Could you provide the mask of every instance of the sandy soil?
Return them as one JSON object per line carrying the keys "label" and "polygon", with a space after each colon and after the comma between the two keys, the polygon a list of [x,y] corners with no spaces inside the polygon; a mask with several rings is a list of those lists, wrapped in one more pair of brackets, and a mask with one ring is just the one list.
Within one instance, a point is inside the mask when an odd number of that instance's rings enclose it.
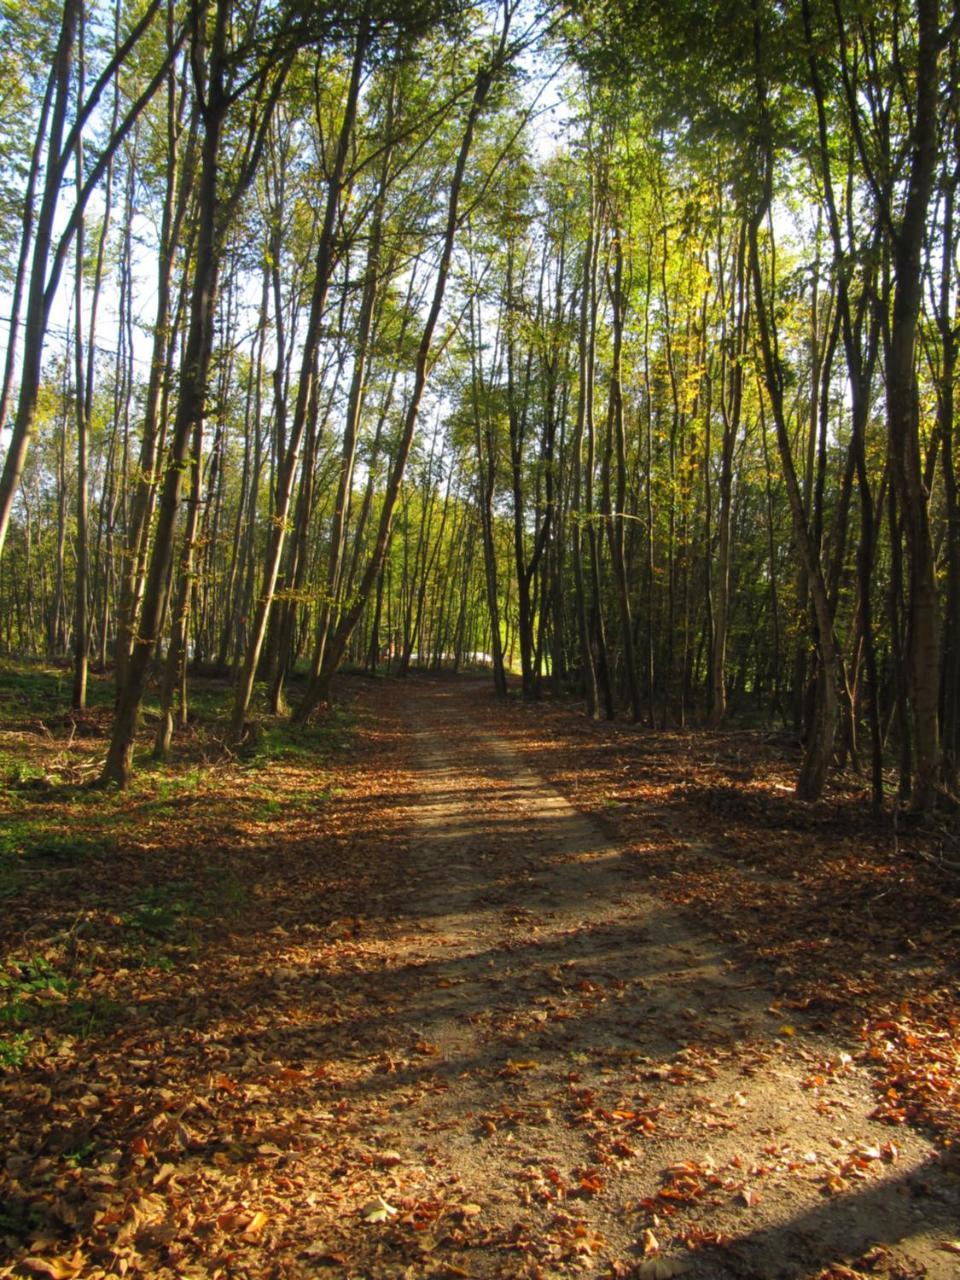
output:
{"label": "sandy soil", "polygon": [[[692,802],[688,779],[704,781],[685,751],[713,749],[699,738],[672,745],[638,731],[592,726],[562,710],[496,705],[485,683],[415,677],[402,684],[344,682],[358,722],[350,744],[323,766],[308,759],[239,771],[214,765],[172,817],[132,797],[122,847],[34,874],[6,903],[12,973],[39,941],[61,966],[69,944],[79,974],[72,1001],[109,999],[113,1017],[77,1036],[47,1033],[28,1062],[0,1077],[0,1276],[54,1280],[312,1280],[687,1277],[696,1280],[946,1279],[960,1274],[960,1182],[949,1152],[912,1128],[874,1121],[879,1079],[840,1023],[781,1003],[755,948],[730,949],[739,918],[763,934],[763,895],[774,896],[807,825],[778,835],[776,860],[745,848],[767,828],[739,823],[737,845]],[[189,878],[187,898],[208,892],[223,916],[191,915],[189,928],[131,951],[137,901],[169,903],[172,886]],[[631,822],[631,836],[585,813],[596,778]],[[713,780],[711,796],[757,806],[782,793]],[[683,859],[695,856],[702,896],[682,897]],[[791,981],[804,979],[809,949],[788,952]],[[830,826],[803,855],[828,865]],[[806,882],[787,882],[791,901],[805,899]],[[896,954],[881,974],[899,982]],[[905,952],[912,973],[925,953]]]}
{"label": "sandy soil", "polygon": [[506,740],[468,714],[462,684],[412,680],[401,706],[414,748],[383,801],[389,826],[410,835],[409,871],[393,893],[370,903],[363,929],[383,964],[369,976],[378,1016],[357,1029],[357,1050],[372,1070],[356,1086],[375,1088],[379,1111],[371,1159],[383,1171],[356,1212],[371,1238],[361,1246],[351,1230],[334,1247],[351,1275],[587,1276],[796,1277],[851,1274],[844,1265],[890,1276],[944,1278],[958,1274],[957,1258],[941,1248],[957,1232],[957,1187],[940,1172],[933,1146],[911,1130],[892,1130],[868,1118],[877,1103],[869,1081],[844,1047],[778,1011],[761,979],[737,966],[702,921],[699,927],[643,890],[635,865],[598,827],[521,762]]}

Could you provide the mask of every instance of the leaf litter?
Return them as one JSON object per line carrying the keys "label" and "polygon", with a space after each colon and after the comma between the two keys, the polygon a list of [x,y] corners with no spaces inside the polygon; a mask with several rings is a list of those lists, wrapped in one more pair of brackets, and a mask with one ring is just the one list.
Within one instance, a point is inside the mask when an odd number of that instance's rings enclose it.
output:
{"label": "leaf litter", "polygon": [[[322,762],[274,760],[260,772],[211,767],[185,805],[155,823],[140,796],[96,815],[81,798],[57,799],[59,821],[112,825],[110,849],[8,898],[3,965],[15,983],[41,955],[54,980],[20,998],[27,1053],[0,1074],[0,1275],[202,1277],[515,1277],[955,1275],[956,1026],[934,964],[950,964],[952,935],[919,919],[912,904],[930,884],[926,861],[896,867],[865,840],[842,793],[805,826],[778,789],[780,761],[757,748],[756,783],[728,787],[719,739],[589,728],[563,708],[497,708],[481,685],[413,679],[406,688],[350,689],[358,725],[345,749]],[[780,797],[774,828],[758,797]],[[914,1133],[916,1121],[937,1127],[939,1144]],[[268,789],[270,820],[256,816]],[[693,753],[718,753],[705,769]],[[616,790],[615,817],[602,799]],[[900,910],[883,896],[896,885]]]}

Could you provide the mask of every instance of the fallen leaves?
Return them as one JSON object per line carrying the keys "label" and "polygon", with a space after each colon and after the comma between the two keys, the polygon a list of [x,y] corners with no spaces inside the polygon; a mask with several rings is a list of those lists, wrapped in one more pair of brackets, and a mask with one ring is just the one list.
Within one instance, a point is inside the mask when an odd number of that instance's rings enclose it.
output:
{"label": "fallen leaves", "polygon": [[373,1159],[377,1167],[384,1169],[394,1168],[402,1163],[403,1158],[400,1152],[393,1150],[383,1150],[375,1153]]}
{"label": "fallen leaves", "polygon": [[64,1256],[47,1259],[40,1257],[27,1257],[21,1261],[20,1266],[32,1274],[44,1277],[48,1280],[73,1280],[82,1273],[85,1264],[82,1251],[78,1249],[69,1257]]}
{"label": "fallen leaves", "polygon": [[664,1184],[657,1193],[657,1198],[665,1203],[669,1210],[681,1205],[690,1205],[702,1199],[723,1186],[723,1180],[710,1166],[689,1160],[676,1163],[665,1170],[663,1176]]}
{"label": "fallen leaves", "polygon": [[[38,1046],[36,1063],[16,1081],[15,1125],[2,1118],[3,1135],[17,1128],[0,1189],[25,1207],[19,1238],[28,1273],[59,1280],[95,1275],[104,1261],[129,1276],[213,1274],[215,1265],[255,1279],[271,1266],[374,1273],[386,1255],[398,1275],[462,1277],[502,1268],[502,1276],[548,1277],[579,1268],[612,1277],[682,1275],[690,1252],[728,1247],[731,1230],[760,1231],[791,1195],[846,1194],[899,1158],[895,1143],[846,1138],[833,1151],[816,1137],[788,1143],[772,1128],[749,1144],[778,1064],[799,1056],[806,1074],[798,1105],[832,1107],[861,1061],[810,1046],[805,1029],[830,993],[805,989],[805,964],[829,964],[826,946],[783,959],[780,921],[771,922],[770,958],[798,966],[782,975],[787,991],[760,1018],[762,1034],[731,1028],[731,1045],[718,1044],[705,1020],[694,951],[679,948],[660,977],[632,975],[619,923],[584,926],[568,912],[562,934],[547,911],[492,903],[490,932],[464,953],[454,929],[442,924],[435,934],[403,914],[378,908],[371,884],[395,896],[409,871],[405,809],[382,818],[390,783],[380,758],[358,769],[348,806],[278,831],[268,847],[252,838],[236,862],[256,891],[229,929],[200,922],[193,947],[157,963],[95,967],[88,983],[134,1011],[113,1033]],[[863,1058],[890,1080],[886,1118],[913,1119],[918,1092],[949,1109],[950,1045],[916,1001],[877,1018],[863,1041]],[[743,928],[746,946],[760,937],[749,914],[764,893],[722,902],[716,866],[703,857],[681,891],[710,904],[722,928]],[[512,850],[482,878],[510,875],[511,904],[532,853]],[[923,1083],[905,1074],[932,1046],[937,1066]],[[122,902],[103,927],[123,932]],[[205,856],[220,857],[221,835],[202,846]],[[671,855],[683,866],[683,843],[671,837]],[[53,1120],[73,1145],[53,1143]],[[25,1216],[38,1207],[48,1216],[37,1226]],[[63,1008],[40,987],[37,1000]],[[386,799],[369,799],[377,778]],[[315,786],[305,770],[295,785]]]}
{"label": "fallen leaves", "polygon": [[382,1196],[379,1195],[362,1207],[360,1214],[364,1222],[373,1225],[381,1224],[390,1221],[398,1215],[399,1210],[387,1202]]}
{"label": "fallen leaves", "polygon": [[248,1223],[243,1228],[242,1233],[245,1238],[258,1241],[270,1219],[268,1214],[262,1211],[257,1211],[253,1215]]}
{"label": "fallen leaves", "polygon": [[646,1280],[671,1280],[675,1277],[683,1275],[689,1270],[689,1265],[681,1258],[653,1257],[640,1262],[634,1270],[633,1274]]}
{"label": "fallen leaves", "polygon": [[[782,1016],[791,1009],[831,1022],[843,1035],[858,1027],[880,1087],[876,1117],[892,1124],[919,1123],[960,1142],[960,991],[943,977],[960,966],[960,931],[944,923],[956,919],[955,884],[935,867],[937,833],[911,832],[908,843],[935,855],[912,859],[907,848],[891,857],[886,830],[870,823],[864,794],[842,777],[818,804],[800,803],[792,796],[793,761],[759,735],[710,736],[708,748],[699,732],[632,735],[616,725],[599,727],[587,739],[568,708],[538,709],[536,724],[518,714],[511,717],[514,740],[525,747],[529,759],[585,811],[600,812],[601,797],[613,795],[622,803],[601,812],[635,851],[638,869],[666,897],[685,906],[762,963],[775,965],[782,994],[768,1007],[787,1043],[799,1038],[798,1024]],[[811,1070],[806,1088],[821,1090],[851,1066],[849,1055]],[[696,830],[696,843],[675,837]],[[743,758],[750,761],[744,782]]]}
{"label": "fallen leaves", "polygon": [[597,1170],[584,1170],[576,1174],[578,1180],[576,1186],[576,1194],[584,1196],[597,1196],[603,1192],[605,1184],[603,1176]]}
{"label": "fallen leaves", "polygon": [[331,1249],[321,1241],[317,1241],[300,1250],[300,1256],[309,1258],[314,1265],[323,1266],[346,1266],[348,1259],[344,1253]]}
{"label": "fallen leaves", "polygon": [[539,1062],[532,1060],[526,1060],[516,1061],[511,1059],[507,1061],[497,1074],[504,1078],[508,1078],[526,1072],[530,1072],[538,1070],[540,1066]]}

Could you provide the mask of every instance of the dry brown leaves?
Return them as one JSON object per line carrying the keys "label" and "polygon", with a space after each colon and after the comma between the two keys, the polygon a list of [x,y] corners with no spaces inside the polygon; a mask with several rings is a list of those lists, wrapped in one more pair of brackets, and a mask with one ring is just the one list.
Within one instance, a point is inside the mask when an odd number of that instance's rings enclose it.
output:
{"label": "dry brown leaves", "polygon": [[724,938],[740,947],[746,959],[769,966],[780,992],[785,1025],[792,1014],[804,1014],[811,1024],[842,1027],[876,1072],[879,1098],[876,1115],[895,1125],[909,1121],[935,1128],[949,1151],[960,1143],[960,883],[935,865],[936,837],[912,831],[895,850],[891,826],[873,824],[863,786],[845,777],[835,781],[822,802],[805,805],[792,797],[797,755],[763,733],[660,732],[585,722],[577,710],[550,703],[513,707],[506,717],[514,742],[535,768],[635,849],[638,875],[648,878],[665,897],[711,920]]}

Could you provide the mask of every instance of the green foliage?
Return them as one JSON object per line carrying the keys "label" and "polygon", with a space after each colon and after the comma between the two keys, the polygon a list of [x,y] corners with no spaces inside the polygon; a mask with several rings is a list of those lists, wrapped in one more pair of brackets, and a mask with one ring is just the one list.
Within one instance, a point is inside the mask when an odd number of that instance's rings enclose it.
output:
{"label": "green foliage", "polygon": [[51,827],[51,818],[43,814],[9,819],[0,835],[0,900],[14,897],[29,883],[47,871],[54,872],[80,868],[87,859],[99,855],[111,847],[110,837],[90,837],[82,835],[69,835]]}
{"label": "green foliage", "polygon": [[182,928],[185,920],[195,910],[187,886],[176,882],[147,888],[133,910],[125,919],[125,924],[132,929],[160,938],[167,938]]}
{"label": "green foliage", "polygon": [[305,725],[286,720],[259,724],[251,735],[243,751],[244,759],[248,765],[259,765],[273,760],[289,762],[320,763],[342,748],[354,726],[354,719],[349,709],[335,704],[320,718]]}
{"label": "green foliage", "polygon": [[[22,1031],[9,1034],[0,1033],[0,1069],[5,1068],[13,1070],[23,1065],[29,1056],[31,1043],[33,1038],[29,1031]],[[10,1220],[0,1210],[0,1226],[9,1225]]]}
{"label": "green foliage", "polygon": [[36,954],[20,963],[14,963],[7,971],[0,971],[0,992],[5,993],[5,1006],[0,1011],[0,1020],[13,1021],[11,1010],[27,997],[48,993],[63,994],[68,988],[68,982],[53,967],[45,957]]}
{"label": "green foliage", "polygon": [[72,983],[42,955],[31,955],[20,961],[11,958],[0,971],[0,1065],[12,1069],[21,1066],[29,1055],[32,1042],[39,1029],[71,1006],[68,997]]}

